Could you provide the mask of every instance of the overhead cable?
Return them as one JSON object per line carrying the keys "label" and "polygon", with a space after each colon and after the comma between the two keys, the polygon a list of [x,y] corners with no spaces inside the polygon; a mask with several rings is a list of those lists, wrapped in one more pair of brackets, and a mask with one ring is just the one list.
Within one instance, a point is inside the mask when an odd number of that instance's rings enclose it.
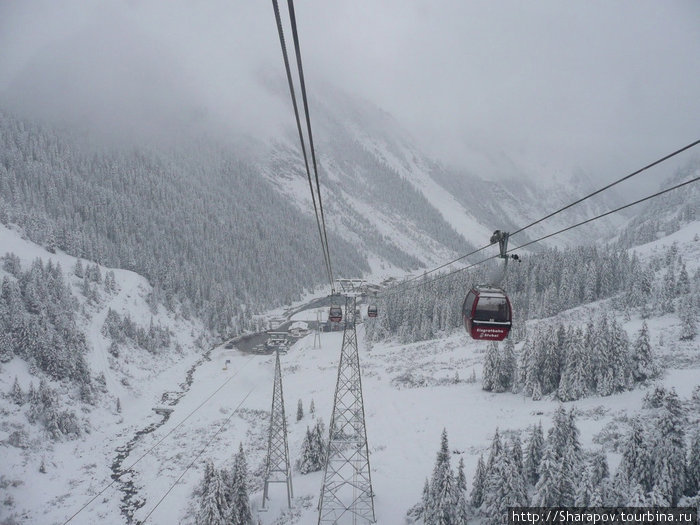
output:
{"label": "overhead cable", "polygon": [[[679,188],[698,181],[700,177],[697,177],[660,191],[648,196],[585,220],[541,237],[516,247],[507,250],[508,253],[521,249],[559,234],[573,229],[601,218],[646,201]],[[424,281],[406,289],[399,289],[400,285],[386,293],[379,297],[390,297],[400,292],[407,292],[432,283],[482,264],[492,259],[499,258],[501,254],[496,254],[469,265],[438,276],[432,279]]]}
{"label": "overhead cable", "polygon": [[[510,237],[546,220],[610,188],[643,172],[699,144],[700,144],[700,139],[689,144],[613,182],[551,213],[511,233]],[[444,268],[484,250],[497,243],[490,243],[475,250],[413,277],[395,285],[391,290],[392,295],[394,290],[404,286],[429,274]],[[473,266],[468,266],[457,271],[460,271],[469,268]],[[380,294],[381,297],[387,294]],[[482,264],[480,262],[475,264]]]}
{"label": "overhead cable", "polygon": [[153,513],[165,499],[180,481],[213,441],[222,431],[253,391],[257,388],[254,386],[245,396],[218,429],[199,451],[192,461],[188,464],[184,470],[154,506],[140,523],[141,524],[145,523]]}
{"label": "overhead cable", "polygon": [[[295,90],[290,68],[278,2],[277,0],[272,0],[284,62],[291,97],[304,161],[305,168],[311,194],[318,231],[323,253],[324,261],[328,278],[332,290],[334,283],[327,241],[327,236],[325,233],[325,221],[320,215],[316,200],[316,193],[314,189],[309,165],[307,152],[300,119]],[[312,147],[312,152],[315,168],[315,154]],[[305,103],[305,91],[303,91],[304,101]],[[308,124],[308,111],[306,111],[307,119]],[[321,196],[319,191],[319,205]]]}
{"label": "overhead cable", "polygon": [[323,232],[328,260],[331,282],[333,282],[333,277],[331,260],[326,228],[325,219],[320,186],[317,163],[309,113],[309,108],[308,103],[299,41],[293,0],[288,0],[288,6],[294,43],[302,96],[303,101],[309,141],[309,146],[312,158],[312,164],[314,172]]}
{"label": "overhead cable", "polygon": [[119,474],[113,474],[112,481],[96,494],[77,511],[62,524],[66,525],[70,522],[84,510],[101,495],[116,483],[119,478],[131,470],[143,459],[150,454],[170,435],[189,419],[195,413],[200,409],[234,378],[252,361],[253,357],[250,357],[234,374],[227,379],[184,418],[176,425],[164,435],[151,447],[145,452],[128,467]]}

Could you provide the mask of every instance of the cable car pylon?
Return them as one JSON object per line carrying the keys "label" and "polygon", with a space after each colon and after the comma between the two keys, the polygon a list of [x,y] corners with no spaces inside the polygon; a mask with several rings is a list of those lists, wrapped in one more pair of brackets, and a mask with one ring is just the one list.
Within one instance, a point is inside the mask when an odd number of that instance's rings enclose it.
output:
{"label": "cable car pylon", "polygon": [[323,484],[319,501],[319,512],[318,525],[327,524],[334,525],[376,523],[371,478],[368,443],[367,439],[355,318],[357,302],[357,296],[364,294],[364,282],[357,280],[339,280],[345,299],[345,323],[331,421],[329,428],[329,438]]}
{"label": "cable car pylon", "polygon": [[264,488],[262,506],[261,510],[267,510],[266,504],[269,497],[268,490],[270,483],[285,483],[287,488],[288,507],[292,507],[293,492],[287,435],[286,418],[284,404],[279,350],[275,350],[275,372],[268,441],[268,450],[266,462]]}

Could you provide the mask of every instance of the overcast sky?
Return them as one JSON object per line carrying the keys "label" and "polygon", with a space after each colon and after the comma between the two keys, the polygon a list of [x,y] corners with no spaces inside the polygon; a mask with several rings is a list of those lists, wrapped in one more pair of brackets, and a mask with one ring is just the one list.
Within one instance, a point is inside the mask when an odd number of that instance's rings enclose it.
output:
{"label": "overcast sky", "polygon": [[[309,92],[326,81],[367,99],[393,115],[426,150],[443,161],[488,171],[488,159],[506,156],[523,165],[550,170],[584,170],[603,180],[610,180],[700,138],[700,2],[694,0],[661,1],[524,1],[296,0],[296,11]],[[16,1],[0,0],[0,104],[38,116],[92,123],[120,134],[149,135],[176,128],[202,125],[235,129],[263,136],[293,122],[289,98],[271,99],[258,85],[259,76],[284,73],[271,2],[264,0],[110,0]]]}

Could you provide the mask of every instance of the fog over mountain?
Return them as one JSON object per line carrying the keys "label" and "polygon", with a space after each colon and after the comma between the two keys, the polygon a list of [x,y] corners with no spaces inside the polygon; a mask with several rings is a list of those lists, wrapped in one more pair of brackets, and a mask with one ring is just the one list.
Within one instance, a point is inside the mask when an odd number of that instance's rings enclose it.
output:
{"label": "fog over mountain", "polygon": [[[557,3],[473,2],[428,3],[391,1],[376,3],[302,2],[296,8],[309,92],[318,93],[328,84],[367,100],[393,115],[412,135],[425,152],[440,161],[488,178],[537,178],[559,172],[576,173],[603,182],[641,166],[696,139],[700,77],[700,7],[694,2]],[[90,126],[91,134],[110,142],[127,139],[141,141],[203,134],[275,137],[294,127],[287,93],[276,96],[261,87],[260,78],[284,75],[272,9],[268,3],[159,1],[137,2],[114,0],[105,2],[72,1],[4,3],[0,8],[0,105],[31,117]],[[629,191],[655,187],[661,175],[651,173]]]}

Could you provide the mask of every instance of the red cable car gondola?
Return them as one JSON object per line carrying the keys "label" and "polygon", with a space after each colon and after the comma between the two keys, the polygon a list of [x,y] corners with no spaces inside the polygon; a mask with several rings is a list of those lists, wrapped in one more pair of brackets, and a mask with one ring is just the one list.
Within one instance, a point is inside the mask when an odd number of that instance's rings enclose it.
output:
{"label": "red cable car gondola", "polygon": [[378,309],[376,305],[369,305],[367,311],[367,316],[371,318],[376,318],[378,315]]}
{"label": "red cable car gondola", "polygon": [[336,304],[332,303],[329,312],[329,322],[342,322],[342,307]]}
{"label": "red cable car gondola", "polygon": [[465,329],[473,339],[484,340],[501,341],[507,337],[512,325],[512,308],[508,297],[503,289],[492,287],[476,286],[470,290],[465,299],[462,308],[462,312]]}

